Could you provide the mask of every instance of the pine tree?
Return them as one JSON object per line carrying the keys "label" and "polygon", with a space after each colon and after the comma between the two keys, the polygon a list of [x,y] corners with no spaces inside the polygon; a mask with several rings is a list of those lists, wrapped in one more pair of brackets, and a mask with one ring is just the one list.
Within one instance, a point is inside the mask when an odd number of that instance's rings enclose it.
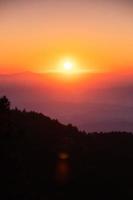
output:
{"label": "pine tree", "polygon": [[0,112],[6,112],[10,110],[10,102],[6,96],[4,96],[0,98]]}

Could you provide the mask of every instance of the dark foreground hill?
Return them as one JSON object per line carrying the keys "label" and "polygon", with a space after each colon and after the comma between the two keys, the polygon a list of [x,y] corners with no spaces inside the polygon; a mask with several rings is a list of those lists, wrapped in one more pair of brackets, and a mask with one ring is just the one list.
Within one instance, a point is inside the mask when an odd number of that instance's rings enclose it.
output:
{"label": "dark foreground hill", "polygon": [[38,113],[32,112],[21,111],[17,109],[11,110],[9,104],[4,110],[0,104],[0,150],[1,154],[0,173],[0,180],[1,184],[0,195],[0,199],[47,199],[63,199],[121,199],[122,197],[125,199],[133,199],[133,135],[130,133],[119,132],[103,133],[90,133],[80,132],[77,128],[70,125],[66,126],[61,124],[56,120],[52,120],[44,115]]}

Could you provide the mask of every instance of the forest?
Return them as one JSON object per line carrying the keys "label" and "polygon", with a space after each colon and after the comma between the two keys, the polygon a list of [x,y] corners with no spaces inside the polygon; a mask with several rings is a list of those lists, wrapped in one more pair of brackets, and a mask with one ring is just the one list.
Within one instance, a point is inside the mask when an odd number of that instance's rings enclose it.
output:
{"label": "forest", "polygon": [[33,111],[20,110],[17,108],[11,108],[11,104],[7,97],[4,96],[0,98],[0,151],[1,155],[0,172],[0,180],[1,184],[0,195],[0,199],[35,199],[39,200],[44,199],[63,199],[105,199],[133,199],[133,134],[128,132],[115,132],[115,130],[107,133],[101,132],[88,133],[80,130],[71,124],[65,125],[61,124],[57,119],[52,119],[40,113],[37,113]]}

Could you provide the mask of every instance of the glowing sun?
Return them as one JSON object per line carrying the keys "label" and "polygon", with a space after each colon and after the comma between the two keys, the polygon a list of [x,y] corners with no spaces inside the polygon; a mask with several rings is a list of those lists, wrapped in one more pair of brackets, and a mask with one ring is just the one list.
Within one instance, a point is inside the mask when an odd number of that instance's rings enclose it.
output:
{"label": "glowing sun", "polygon": [[70,62],[65,62],[64,65],[64,70],[67,71],[72,71],[73,69],[73,64]]}
{"label": "glowing sun", "polygon": [[69,75],[73,74],[77,74],[80,73],[81,70],[79,68],[77,62],[74,61],[76,60],[69,58],[71,59],[67,58],[69,59],[64,59],[60,60],[58,67],[56,71],[60,73],[67,74],[68,75],[69,73]]}

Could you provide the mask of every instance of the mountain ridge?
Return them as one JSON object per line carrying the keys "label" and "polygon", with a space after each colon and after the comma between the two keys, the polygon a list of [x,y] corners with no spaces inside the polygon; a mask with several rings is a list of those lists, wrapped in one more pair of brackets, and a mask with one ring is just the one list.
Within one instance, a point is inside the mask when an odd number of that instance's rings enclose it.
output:
{"label": "mountain ridge", "polygon": [[25,72],[20,75],[12,75],[0,77],[0,95],[7,95],[11,99],[14,108],[16,106],[22,109],[26,108],[28,110],[35,110],[38,112],[42,112],[52,118],[58,118],[61,122],[66,124],[71,122],[77,126],[82,130],[101,131],[120,130],[129,131],[133,131],[133,118],[132,105],[133,97],[132,92],[133,86],[132,79],[126,79],[124,74],[122,80],[119,80],[116,75],[116,79],[113,75],[110,79],[102,74],[102,78],[98,80],[99,75],[95,77],[88,77],[88,76],[72,80],[66,79],[63,77],[60,78],[59,76],[55,78],[53,74],[43,74],[29,73]]}
{"label": "mountain ridge", "polygon": [[7,199],[41,199],[62,199],[66,200],[72,197],[80,198],[107,199],[107,196],[111,196],[111,199],[116,199],[116,197],[123,197],[127,199],[133,195],[131,186],[129,191],[129,184],[132,179],[133,173],[132,169],[133,165],[133,134],[129,132],[115,132],[115,131],[107,133],[88,133],[79,131],[78,129],[71,124],[65,125],[61,124],[58,120],[50,118],[39,113],[32,111],[28,112],[25,110],[22,111],[17,108],[15,109],[5,109],[4,111],[0,110],[0,139],[1,143],[0,147],[0,151],[2,155],[2,161],[0,167],[1,184],[0,197]]}

